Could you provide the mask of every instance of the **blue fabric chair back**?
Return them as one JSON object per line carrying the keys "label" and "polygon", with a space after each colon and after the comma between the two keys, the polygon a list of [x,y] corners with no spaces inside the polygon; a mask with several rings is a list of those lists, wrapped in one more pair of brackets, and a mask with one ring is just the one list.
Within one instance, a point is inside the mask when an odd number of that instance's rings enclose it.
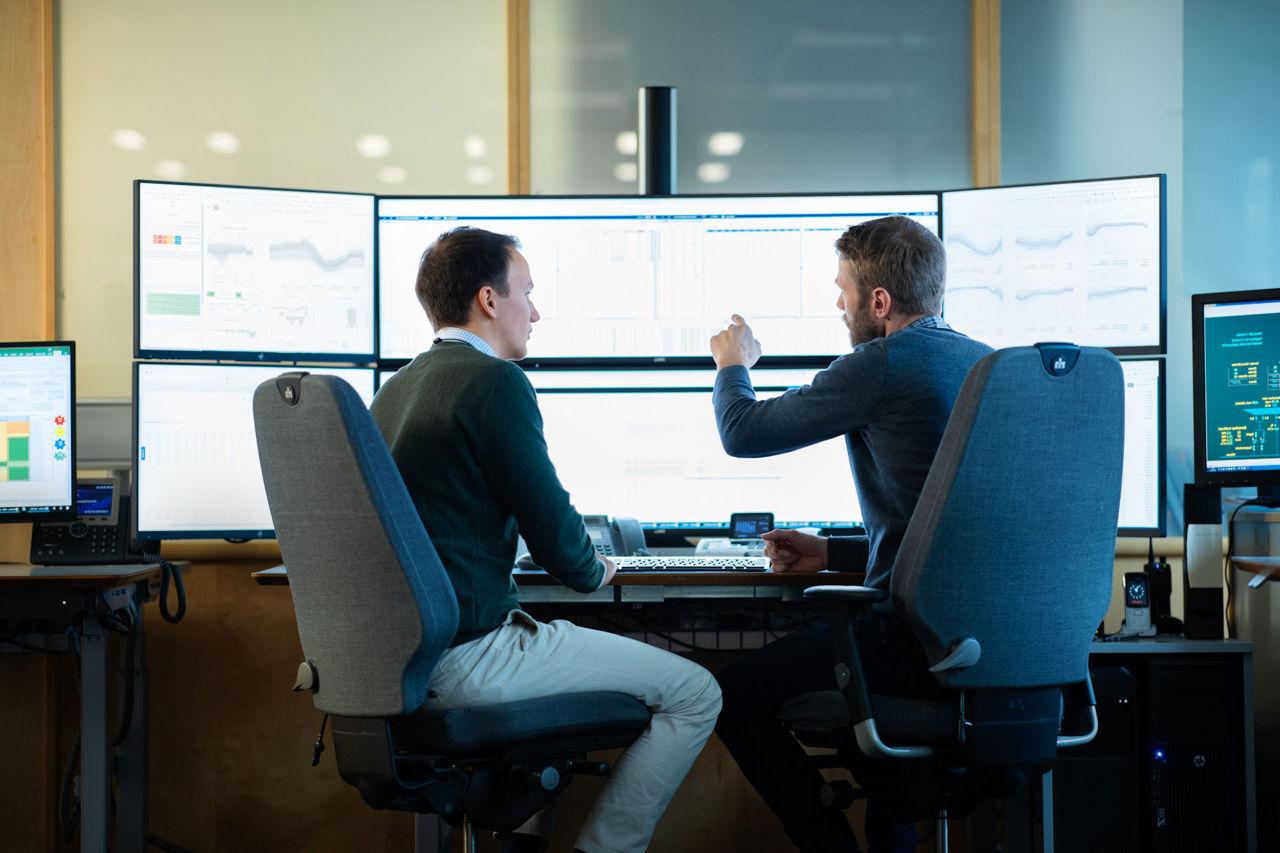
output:
{"label": "blue fabric chair back", "polygon": [[1025,688],[1075,683],[1085,679],[1090,640],[1110,601],[1122,468],[1124,420],[1123,374],[1118,360],[1106,350],[1082,347],[1073,368],[1054,376],[1052,360],[1077,351],[1071,347],[1048,359],[1037,346],[999,350],[975,364],[962,387],[896,560],[891,581],[892,603],[921,638],[931,665],[941,661],[960,638],[974,637],[982,648],[976,665],[938,674],[941,684],[955,688]]}
{"label": "blue fabric chair back", "polygon": [[258,448],[272,518],[288,573],[304,656],[314,664],[320,678],[313,702],[321,711],[346,716],[389,716],[413,712],[422,705],[434,664],[456,634],[459,610],[451,585],[382,437],[360,397],[349,384],[333,376],[286,374],[260,384],[254,395],[254,415]]}

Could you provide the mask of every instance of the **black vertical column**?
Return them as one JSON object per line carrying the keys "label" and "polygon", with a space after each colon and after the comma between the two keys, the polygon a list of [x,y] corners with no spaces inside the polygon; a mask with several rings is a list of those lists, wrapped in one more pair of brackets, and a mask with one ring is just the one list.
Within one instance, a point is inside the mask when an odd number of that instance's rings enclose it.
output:
{"label": "black vertical column", "polygon": [[661,86],[649,86],[639,88],[639,102],[638,141],[639,149],[638,190],[641,195],[674,195],[676,191],[677,90],[673,87]]}

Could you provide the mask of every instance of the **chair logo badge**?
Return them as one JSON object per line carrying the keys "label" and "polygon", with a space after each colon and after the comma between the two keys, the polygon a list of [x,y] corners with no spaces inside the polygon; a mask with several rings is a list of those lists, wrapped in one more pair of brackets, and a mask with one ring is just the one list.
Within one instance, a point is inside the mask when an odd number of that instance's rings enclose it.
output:
{"label": "chair logo badge", "polygon": [[287,384],[284,389],[284,396],[286,401],[291,403],[294,400],[295,394],[293,387]]}
{"label": "chair logo badge", "polygon": [[1058,355],[1053,362],[1053,371],[1056,373],[1060,373],[1066,369],[1066,359]]}

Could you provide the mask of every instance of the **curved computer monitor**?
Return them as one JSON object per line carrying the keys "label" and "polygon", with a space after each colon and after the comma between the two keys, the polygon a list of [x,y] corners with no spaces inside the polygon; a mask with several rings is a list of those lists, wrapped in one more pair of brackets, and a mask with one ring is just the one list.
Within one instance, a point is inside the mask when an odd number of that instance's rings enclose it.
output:
{"label": "curved computer monitor", "polygon": [[374,197],[368,194],[135,181],[135,356],[142,358],[293,360],[359,363],[373,361],[375,348]]}
{"label": "curved computer monitor", "polygon": [[[842,439],[834,439],[777,456],[746,459],[729,458],[721,446],[712,404],[713,370],[616,371],[536,370],[526,374],[537,393],[549,455],[579,512],[634,517],[649,531],[688,535],[724,532],[733,513],[747,510],[773,512],[778,527],[811,527],[851,531],[863,520]],[[756,369],[750,373],[759,398],[765,399],[810,382],[817,369]]]}
{"label": "curved computer monitor", "polygon": [[70,521],[75,519],[74,483],[76,460],[75,381],[74,342],[0,343],[0,522]]}
{"label": "curved computer monitor", "polygon": [[998,348],[1056,340],[1109,348],[1118,355],[1163,354],[1166,329],[1166,199],[1164,175],[1145,176],[948,191],[942,193],[942,234],[947,252],[947,279],[943,315],[954,328]]}
{"label": "curved computer monitor", "polygon": [[767,362],[780,357],[818,365],[848,350],[847,332],[835,307],[837,258],[833,242],[851,225],[891,214],[907,215],[938,233],[937,193],[643,197],[379,197],[377,201],[379,273],[379,359],[384,362],[405,362],[429,347],[433,334],[413,289],[422,252],[444,231],[466,225],[518,237],[534,282],[533,300],[541,316],[530,343],[530,361],[625,366],[710,365],[707,342],[736,311],[746,317],[767,347]]}
{"label": "curved computer monitor", "polygon": [[1195,479],[1198,486],[1280,486],[1280,289],[1192,295],[1192,334],[1194,367]]}

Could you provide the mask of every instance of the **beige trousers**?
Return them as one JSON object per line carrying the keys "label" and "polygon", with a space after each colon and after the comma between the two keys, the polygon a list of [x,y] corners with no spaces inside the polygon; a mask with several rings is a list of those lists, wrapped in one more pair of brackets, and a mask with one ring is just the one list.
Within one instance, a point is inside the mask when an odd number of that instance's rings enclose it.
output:
{"label": "beige trousers", "polygon": [[[690,661],[632,639],[580,627],[566,621],[538,622],[521,610],[512,610],[502,626],[482,637],[444,652],[432,676],[425,708],[438,709],[513,701],[563,693],[595,691],[630,693],[653,711],[650,725],[616,762],[578,837],[576,847],[588,853],[619,853],[645,850],[661,815],[712,732],[721,706],[720,689],[709,671]],[[537,816],[521,830],[548,836],[551,815]]]}

